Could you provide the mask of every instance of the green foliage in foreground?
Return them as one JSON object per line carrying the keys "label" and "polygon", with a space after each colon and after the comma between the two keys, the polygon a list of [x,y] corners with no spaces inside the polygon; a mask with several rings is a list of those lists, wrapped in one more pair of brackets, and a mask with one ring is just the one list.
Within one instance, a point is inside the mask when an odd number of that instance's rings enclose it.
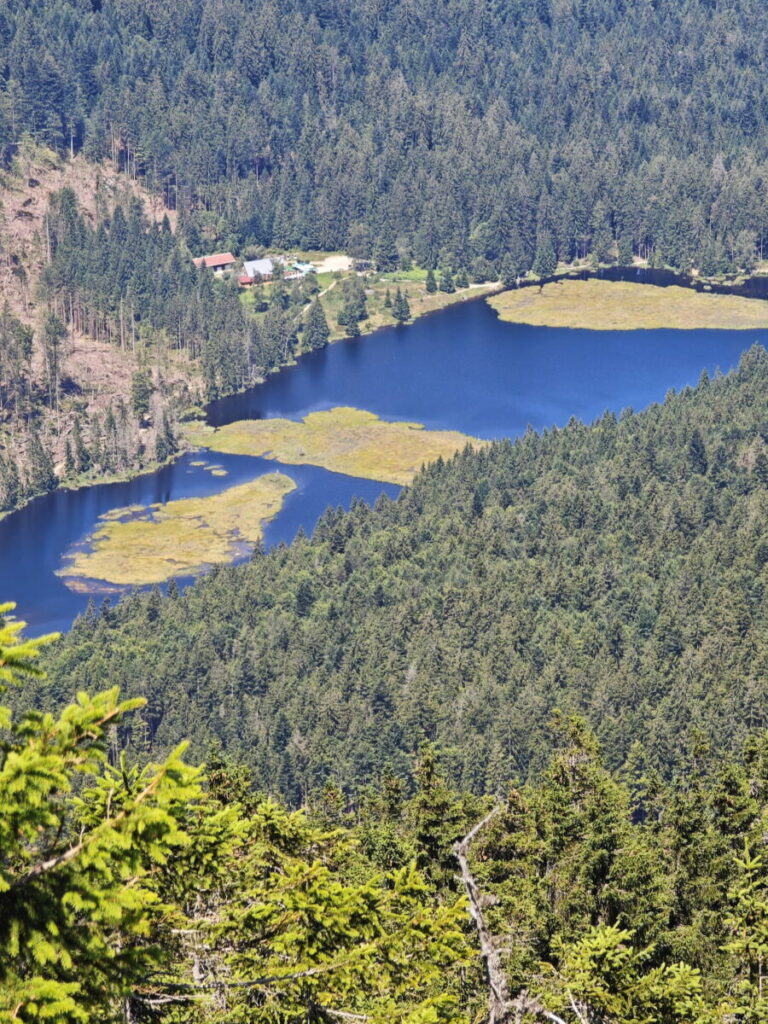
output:
{"label": "green foliage in foreground", "polygon": [[256,784],[299,805],[331,779],[346,789],[376,778],[384,767],[404,777],[423,738],[441,743],[450,775],[459,787],[476,792],[503,791],[509,782],[541,773],[552,748],[551,715],[557,709],[584,714],[593,725],[612,768],[624,764],[638,738],[649,763],[667,778],[699,731],[719,749],[740,750],[750,730],[766,726],[768,500],[765,446],[768,438],[768,356],[755,347],[732,375],[709,379],[640,414],[606,415],[589,428],[573,420],[567,427],[430,465],[397,500],[325,513],[313,535],[237,568],[221,568],[180,595],[134,594],[114,609],[91,610],[46,658],[55,681],[31,685],[29,693],[40,706],[61,706],[77,689],[96,689],[104,679],[148,700],[121,733],[137,750],[158,755],[187,737],[200,757],[211,738],[252,767]]}
{"label": "green foliage in foreground", "polygon": [[[386,873],[360,857],[348,835],[337,829],[321,829],[267,801],[226,806],[176,752],[161,765],[140,769],[110,755],[112,726],[142,701],[119,702],[116,689],[91,699],[83,694],[58,717],[31,712],[14,722],[9,708],[0,709],[3,737],[0,765],[0,1020],[115,1021],[143,1019],[290,1022],[357,1012],[370,1021],[400,1020],[420,1024],[456,1019],[456,976],[450,972],[468,961],[468,947],[460,925],[466,917],[460,900],[440,899],[411,861]],[[30,671],[42,641],[20,641],[20,623],[0,620],[0,676],[5,684]],[[231,779],[219,787],[232,794]]]}
{"label": "green foliage in foreground", "polygon": [[[107,766],[106,752],[108,733],[122,714],[143,703],[139,700],[119,702],[116,687],[92,699],[83,694],[58,717],[32,712],[14,719],[9,708],[0,708],[0,810],[0,1019],[90,1021],[87,1006],[113,1002],[150,967],[154,957],[149,939],[165,915],[152,876],[187,839],[179,824],[188,803],[198,793],[194,770],[182,764],[178,751],[160,765],[135,774]],[[31,673],[41,644],[54,638],[21,642],[18,623],[0,620],[0,677],[3,691],[18,676]],[[4,605],[0,614],[9,612],[13,605]]]}
{"label": "green foliage in foreground", "polygon": [[[486,1019],[556,1024],[725,1024],[768,1020],[764,987],[768,894],[763,848],[768,804],[768,733],[753,735],[738,760],[719,760],[702,744],[687,754],[680,776],[666,784],[635,755],[621,777],[610,773],[582,719],[557,722],[558,747],[540,781],[511,792],[486,815],[490,802],[458,793],[445,779],[431,744],[422,745],[415,768],[416,790],[408,799],[405,781],[388,774],[350,799],[330,785],[305,810],[291,812],[251,791],[249,772],[212,754],[205,774],[182,763],[178,751],[162,765],[140,768],[115,750],[110,727],[141,702],[119,703],[114,690],[91,699],[83,694],[56,719],[33,712],[15,722],[4,708],[0,764],[0,1021],[197,1024],[299,1024],[354,1020],[379,1024],[457,1024]],[[18,622],[0,621],[0,672],[4,686],[33,671],[42,641],[22,641]]]}

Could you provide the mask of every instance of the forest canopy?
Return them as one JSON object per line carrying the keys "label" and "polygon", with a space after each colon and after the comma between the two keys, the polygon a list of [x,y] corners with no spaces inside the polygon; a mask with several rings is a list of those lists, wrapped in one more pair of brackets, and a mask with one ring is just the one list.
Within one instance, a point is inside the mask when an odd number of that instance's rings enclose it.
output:
{"label": "forest canopy", "polygon": [[768,211],[766,192],[768,89],[764,73],[768,12],[761,0],[532,0],[364,0],[280,0],[254,4],[241,0],[181,0],[173,4],[87,0],[4,0],[0,5],[0,155],[9,158],[25,132],[58,150],[112,160],[132,176],[139,176],[181,214],[181,226],[194,250],[202,238],[230,243],[349,250],[362,256],[400,251],[424,266],[507,260],[508,274],[578,256],[640,255],[678,267],[718,274],[735,265],[749,269],[763,251]]}

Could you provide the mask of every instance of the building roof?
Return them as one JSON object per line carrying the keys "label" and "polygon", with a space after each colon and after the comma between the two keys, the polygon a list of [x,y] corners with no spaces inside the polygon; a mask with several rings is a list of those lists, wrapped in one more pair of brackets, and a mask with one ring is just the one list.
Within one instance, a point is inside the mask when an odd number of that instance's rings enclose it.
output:
{"label": "building roof", "polygon": [[196,258],[193,261],[196,267],[201,268],[203,267],[213,269],[235,263],[235,258],[230,252],[209,255]]}
{"label": "building roof", "polygon": [[243,269],[244,273],[250,277],[261,276],[268,276],[273,274],[274,266],[272,259],[267,258],[260,259],[244,262]]}

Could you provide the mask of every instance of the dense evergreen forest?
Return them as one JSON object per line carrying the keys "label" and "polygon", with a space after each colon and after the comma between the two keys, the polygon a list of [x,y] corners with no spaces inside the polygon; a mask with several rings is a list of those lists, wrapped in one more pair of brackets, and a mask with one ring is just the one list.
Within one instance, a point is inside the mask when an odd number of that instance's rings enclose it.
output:
{"label": "dense evergreen forest", "polygon": [[[0,513],[14,509],[63,482],[72,483],[112,473],[135,472],[153,462],[162,462],[177,451],[176,424],[184,415],[200,415],[199,403],[253,384],[266,373],[292,360],[297,352],[326,344],[330,332],[323,309],[313,300],[319,289],[314,274],[299,283],[274,282],[267,298],[260,296],[246,308],[236,282],[217,280],[211,272],[196,269],[184,240],[172,232],[167,216],[159,224],[148,219],[144,203],[137,197],[119,204],[96,221],[82,211],[73,190],[66,187],[52,193],[43,220],[45,257],[34,292],[43,307],[36,329],[4,307],[0,311],[0,427],[6,430],[5,452],[0,440]],[[134,367],[128,395],[120,394],[120,381],[112,382],[116,391],[105,411],[89,411],[87,396],[67,372],[75,359],[76,337],[111,343]]]}
{"label": "dense evergreen forest", "polygon": [[[768,1019],[768,712],[768,352],[754,346],[733,372],[668,395],[663,403],[464,452],[426,467],[397,499],[326,511],[312,536],[210,573],[182,592],[175,585],[89,606],[67,636],[28,640],[11,604],[0,607],[0,1024],[479,1024],[764,1024]],[[134,189],[104,208],[85,210],[72,188],[55,186],[26,254],[37,264],[34,289],[18,252],[0,252],[24,300],[0,308],[0,513],[58,485],[171,457],[184,404],[233,391],[330,336],[317,284],[275,285],[244,302],[236,285],[194,268],[190,256],[214,249],[341,249],[382,269],[428,268],[427,292],[551,272],[559,259],[664,265],[711,275],[752,270],[764,254],[768,220],[768,7],[757,0],[184,0],[0,0],[0,169],[34,192],[41,182],[18,171],[20,154],[51,146],[61,167],[94,161]],[[120,395],[93,409],[62,368],[74,337],[108,340],[130,368]],[[368,313],[365,288],[356,277],[340,283],[337,325],[353,336]],[[179,362],[202,370],[200,390],[170,377]],[[398,323],[412,315],[400,288],[386,298]]]}
{"label": "dense evergreen forest", "polygon": [[422,265],[487,263],[508,255],[512,271],[559,258],[634,252],[662,263],[716,273],[737,265],[748,268],[763,253],[768,213],[766,189],[768,92],[764,74],[768,13],[761,0],[525,0],[369,0],[352,4],[336,0],[228,0],[179,0],[171,5],[143,0],[4,0],[0,7],[0,134],[6,159],[25,132],[58,149],[111,159],[132,176],[140,176],[178,212],[192,249],[213,242],[346,249],[362,256],[396,245]]}
{"label": "dense evergreen forest", "polygon": [[[665,783],[637,742],[620,774],[607,771],[595,739],[579,718],[563,717],[555,730],[552,753],[537,781],[489,800],[459,793],[447,780],[433,746],[422,742],[406,779],[384,770],[371,785],[344,793],[328,784],[295,813],[255,791],[249,770],[212,751],[203,773],[183,762],[183,745],[161,763],[143,765],[117,751],[115,729],[143,710],[141,699],[120,702],[116,688],[91,697],[83,693],[59,715],[16,714],[0,706],[0,1017],[3,1021],[200,1024],[329,1024],[334,1021],[411,1024],[457,1024],[481,1020],[504,1024],[727,1024],[765,1021],[765,937],[768,920],[764,830],[768,804],[768,735],[756,732],[734,758],[719,759],[700,734],[678,760],[679,771]],[[34,670],[43,641],[25,641],[8,605],[0,607],[0,692]]]}
{"label": "dense evergreen forest", "polygon": [[737,372],[702,382],[641,413],[607,414],[590,427],[578,423],[432,464],[397,499],[326,512],[313,534],[238,567],[221,568],[185,591],[137,593],[113,607],[91,608],[46,658],[53,682],[28,691],[37,706],[58,706],[79,689],[93,690],[107,680],[148,701],[122,736],[135,752],[160,753],[187,737],[197,758],[215,741],[251,768],[256,785],[298,806],[331,781],[346,790],[375,779],[384,767],[404,777],[422,740],[439,742],[453,783],[473,793],[493,792],[540,773],[552,749],[551,721],[554,711],[583,713],[595,728],[611,768],[623,766],[638,740],[652,768],[668,777],[698,735],[719,749],[740,750],[751,730],[766,726],[766,567],[768,560],[767,354],[758,346],[745,355]]}

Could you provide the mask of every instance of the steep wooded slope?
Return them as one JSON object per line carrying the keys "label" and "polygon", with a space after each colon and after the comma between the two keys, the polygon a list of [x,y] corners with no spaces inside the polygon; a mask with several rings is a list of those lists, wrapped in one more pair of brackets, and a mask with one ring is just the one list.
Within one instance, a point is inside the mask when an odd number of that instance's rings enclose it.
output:
{"label": "steep wooded slope", "polygon": [[343,0],[271,0],[255,5],[246,0],[102,3],[97,0],[5,0],[0,5],[0,148],[10,153],[24,130],[65,152],[71,147],[145,177],[182,215],[190,238],[237,238],[243,243],[387,251],[396,238],[423,266],[448,254],[462,262],[496,260],[506,252],[522,267],[551,243],[562,258],[609,251],[614,240],[682,267],[692,260],[715,273],[733,262],[748,263],[762,250],[767,218],[765,197],[768,103],[764,70],[768,12],[759,0],[660,0],[651,4],[612,0],[445,0],[348,3]]}
{"label": "steep wooded slope", "polygon": [[621,764],[634,740],[641,738],[653,763],[667,771],[700,729],[718,746],[739,747],[748,729],[763,724],[766,692],[765,566],[768,562],[768,404],[768,356],[755,347],[734,374],[701,383],[640,414],[607,415],[590,428],[579,424],[432,465],[396,500],[326,514],[312,540],[303,539],[239,568],[220,569],[182,595],[136,594],[115,609],[87,614],[49,657],[55,686],[39,699],[61,701],[76,690],[111,682],[150,699],[130,737],[135,744],[165,749],[182,736],[192,737],[198,756],[215,740],[253,766],[258,784],[298,801],[329,777],[346,785],[364,781],[388,765],[403,773],[422,738],[436,738],[448,752],[449,768],[465,788],[488,790],[541,768],[550,746],[548,724],[555,709],[582,711],[594,723],[612,765]]}

